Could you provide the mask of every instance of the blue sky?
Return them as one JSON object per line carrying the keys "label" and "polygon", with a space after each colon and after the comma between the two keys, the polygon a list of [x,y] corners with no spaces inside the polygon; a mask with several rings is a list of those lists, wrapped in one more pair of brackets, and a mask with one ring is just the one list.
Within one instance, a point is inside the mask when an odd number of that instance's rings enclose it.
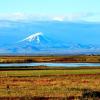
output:
{"label": "blue sky", "polygon": [[100,21],[100,0],[1,0],[0,3],[0,16],[4,18],[6,17],[4,16],[11,18],[13,17],[22,18],[26,16],[27,17],[29,17],[29,15],[36,16],[49,16],[47,17],[53,16],[53,19],[62,21],[63,19],[74,20],[72,19],[77,20],[85,20],[96,21]]}

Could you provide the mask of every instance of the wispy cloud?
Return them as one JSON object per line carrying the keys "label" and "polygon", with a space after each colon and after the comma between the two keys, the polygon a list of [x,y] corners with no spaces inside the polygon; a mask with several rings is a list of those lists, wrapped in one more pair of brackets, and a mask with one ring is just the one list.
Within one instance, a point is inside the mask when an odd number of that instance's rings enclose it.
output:
{"label": "wispy cloud", "polygon": [[22,13],[17,12],[15,13],[1,13],[0,15],[0,19],[7,20],[19,20],[26,19],[27,16],[26,15]]}
{"label": "wispy cloud", "polygon": [[90,17],[94,15],[90,13],[77,13],[73,14],[67,14],[64,16],[55,16],[52,18],[53,20],[62,21],[85,21],[85,18],[86,20],[89,16]]}
{"label": "wispy cloud", "polygon": [[17,12],[15,13],[1,13],[0,16],[0,20],[14,20],[15,21],[20,20],[18,21],[23,20],[25,21],[26,20],[49,20],[50,18],[50,17],[43,15],[39,15],[29,14]]}
{"label": "wispy cloud", "polygon": [[92,14],[88,16],[83,18],[83,20],[90,22],[100,22],[100,13],[96,13]]}
{"label": "wispy cloud", "polygon": [[81,21],[96,22],[100,22],[100,13],[76,13],[72,14],[58,15],[49,16],[45,15],[41,15],[27,14],[22,13],[18,12],[10,14],[7,14],[3,13],[5,14],[0,14],[0,20],[40,20],[38,21],[42,20],[40,21],[48,20],[63,21]]}

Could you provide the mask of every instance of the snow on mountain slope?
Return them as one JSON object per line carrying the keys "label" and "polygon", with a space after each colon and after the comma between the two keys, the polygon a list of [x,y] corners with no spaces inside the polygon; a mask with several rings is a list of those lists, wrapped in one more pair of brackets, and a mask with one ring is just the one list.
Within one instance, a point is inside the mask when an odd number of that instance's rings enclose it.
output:
{"label": "snow on mountain slope", "polygon": [[18,42],[29,41],[29,42],[36,41],[38,43],[40,43],[39,35],[40,36],[44,34],[42,32],[38,32],[36,33],[31,35],[20,41]]}
{"label": "snow on mountain slope", "polygon": [[22,46],[27,45],[31,46],[29,45],[33,46],[37,46],[39,49],[42,45],[43,47],[50,46],[51,45],[52,47],[52,42],[55,41],[45,35],[44,36],[43,32],[36,32],[27,37],[17,42],[17,44],[21,44]]}
{"label": "snow on mountain slope", "polygon": [[23,53],[29,52],[27,53],[40,51],[38,52],[43,51],[48,51],[52,49],[53,47],[54,49],[53,44],[54,43],[52,39],[46,36],[41,32],[37,32],[33,33],[34,34],[27,36],[29,37],[26,37],[23,39],[17,42],[12,45],[6,47],[6,49],[12,52],[20,53],[18,52]]}

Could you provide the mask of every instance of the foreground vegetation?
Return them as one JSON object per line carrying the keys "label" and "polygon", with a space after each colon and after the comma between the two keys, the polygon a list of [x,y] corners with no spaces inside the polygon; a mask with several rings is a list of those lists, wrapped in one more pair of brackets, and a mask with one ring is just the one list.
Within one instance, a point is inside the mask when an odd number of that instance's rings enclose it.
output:
{"label": "foreground vegetation", "polygon": [[70,63],[74,62],[76,63],[79,62],[88,62],[95,63],[93,62],[97,63],[95,62],[100,62],[100,56],[98,55],[77,55],[73,56],[0,56],[0,63],[20,63],[35,62],[72,62]]}
{"label": "foreground vegetation", "polygon": [[51,97],[51,100],[64,100],[62,99],[66,98],[66,100],[86,100],[83,98],[87,98],[87,95],[86,95],[88,92],[88,98],[96,97],[95,98],[94,100],[99,100],[98,93],[100,93],[100,69],[80,69],[72,70],[26,70],[16,70],[10,71],[12,70],[6,71],[0,71],[0,100],[2,99],[6,100],[8,98],[12,98],[15,100],[33,100],[37,98],[41,98],[43,100],[49,100]]}

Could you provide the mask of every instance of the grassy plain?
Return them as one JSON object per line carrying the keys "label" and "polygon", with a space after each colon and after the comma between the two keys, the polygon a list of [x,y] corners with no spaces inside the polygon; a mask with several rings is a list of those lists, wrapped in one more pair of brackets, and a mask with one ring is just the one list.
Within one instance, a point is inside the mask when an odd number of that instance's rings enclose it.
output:
{"label": "grassy plain", "polygon": [[[77,100],[81,100],[80,97],[82,97],[83,93],[84,90],[87,89],[93,91],[100,91],[100,69],[75,69],[77,70],[73,69],[75,70],[26,70],[15,70],[1,71],[0,74],[0,100],[9,100],[6,98],[12,98],[15,100],[34,100],[36,99],[40,100],[40,98],[43,100]],[[84,98],[83,100],[85,100]],[[64,99],[65,98],[67,99]]]}
{"label": "grassy plain", "polygon": [[[11,67],[7,68],[0,68],[0,100],[100,100],[100,67],[88,67],[66,68],[60,66],[51,68],[50,68],[46,66],[26,67],[21,67],[13,68],[13,65],[11,69]],[[43,62],[61,62],[61,63],[65,62],[69,62],[74,63],[72,62],[79,63],[77,62],[88,63],[100,63],[100,56],[95,55],[90,56],[92,55],[85,56],[81,55],[79,56],[34,56],[0,56],[0,63],[16,63]],[[88,98],[94,98],[92,99],[86,99]],[[98,97],[96,98],[93,97]]]}

